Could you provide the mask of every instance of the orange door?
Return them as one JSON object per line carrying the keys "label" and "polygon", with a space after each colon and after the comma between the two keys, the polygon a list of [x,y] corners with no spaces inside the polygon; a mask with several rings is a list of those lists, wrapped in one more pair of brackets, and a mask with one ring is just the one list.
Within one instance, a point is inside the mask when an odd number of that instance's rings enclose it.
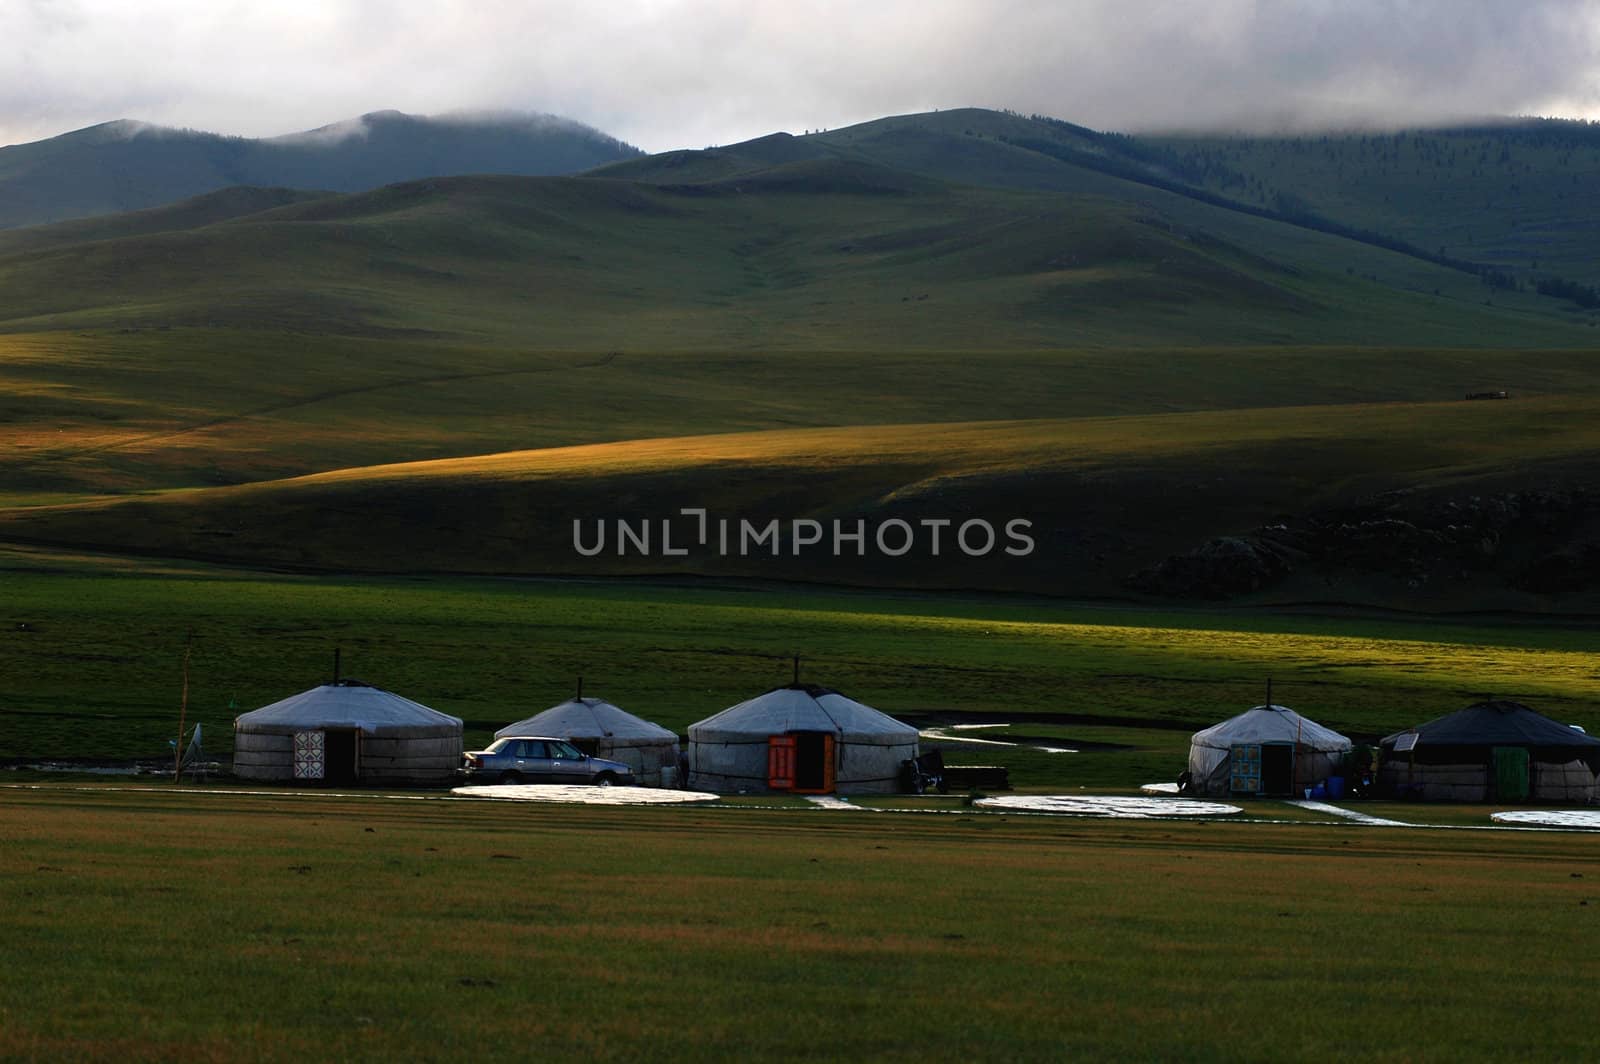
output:
{"label": "orange door", "polygon": [[794,786],[796,739],[792,736],[769,736],[768,769],[768,787],[774,790],[792,790]]}

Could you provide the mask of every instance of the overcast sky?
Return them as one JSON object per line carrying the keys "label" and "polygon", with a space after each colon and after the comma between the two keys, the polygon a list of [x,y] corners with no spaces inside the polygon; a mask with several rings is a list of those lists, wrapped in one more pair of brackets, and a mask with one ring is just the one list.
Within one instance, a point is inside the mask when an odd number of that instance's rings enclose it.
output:
{"label": "overcast sky", "polygon": [[883,115],[970,105],[1044,113],[1104,129],[1347,125],[1378,120],[1407,123],[1501,114],[1549,114],[1600,119],[1600,0],[616,0],[0,0],[0,144],[34,140],[119,117],[258,137],[300,130],[385,108],[428,114],[485,107],[545,111],[578,119],[651,151],[731,142],[779,130],[834,128]]}

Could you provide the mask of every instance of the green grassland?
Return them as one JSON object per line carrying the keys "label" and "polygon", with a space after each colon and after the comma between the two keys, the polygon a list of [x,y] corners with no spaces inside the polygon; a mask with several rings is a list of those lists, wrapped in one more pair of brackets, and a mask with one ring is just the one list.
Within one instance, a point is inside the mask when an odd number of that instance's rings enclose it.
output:
{"label": "green grassland", "polygon": [[[717,151],[637,160],[583,179],[457,178],[418,182],[345,197],[235,190],[169,208],[0,234],[6,493],[18,497],[237,483],[358,465],[593,442],[808,425],[906,424],[1444,398],[1482,387],[1563,393],[1592,390],[1592,332],[1550,299],[1508,292],[1488,300],[1477,278],[1398,253],[1218,207],[1016,146],[1024,131],[1055,128],[991,112],[954,112],[892,120],[802,139],[779,137]],[[1029,173],[1022,156],[1061,179],[999,189],[1003,176]]]}
{"label": "green grassland", "polygon": [[[334,198],[240,189],[157,210],[0,234],[6,421],[24,441],[39,428],[106,435],[172,425],[199,449],[209,423],[288,418],[336,453],[318,468],[588,441],[817,423],[889,423],[1453,395],[1462,382],[1431,351],[1472,346],[1486,352],[1470,383],[1542,387],[1521,377],[1529,347],[1592,347],[1593,335],[1551,298],[1485,291],[1476,278],[1393,252],[1214,206],[1015,146],[1025,131],[1071,136],[1012,116],[972,111],[910,116],[801,139],[780,137],[713,152],[649,158],[584,179],[442,179]],[[311,471],[260,457],[285,448],[273,440],[252,467],[229,473],[235,447],[220,443],[219,467],[182,484]],[[620,367],[573,382],[547,378],[555,367],[581,368],[618,351]],[[595,404],[584,424],[543,425],[551,410],[569,414],[574,400]],[[1029,171],[1026,159],[1058,180],[993,188]],[[129,465],[163,467],[165,457],[125,440],[144,454]]]}
{"label": "green grassland", "polygon": [[1518,396],[1593,395],[1599,387],[1593,350],[1517,350],[1315,347],[1199,347],[836,351],[550,351],[438,342],[219,329],[176,329],[102,333],[36,333],[0,337],[0,495],[62,491],[93,494],[259,481],[347,467],[580,444],[781,428],[1120,416],[1247,408],[1455,400],[1472,389],[1512,388]]}
{"label": "green grassland", "polygon": [[[1465,495],[1593,482],[1600,439],[1594,397],[1528,398],[1514,403],[1394,403],[1241,409],[1132,416],[811,429],[673,437],[346,469],[277,481],[16,507],[0,515],[0,534],[12,541],[317,571],[506,573],[579,576],[692,574],[919,588],[975,587],[1074,596],[1126,596],[1125,577],[1209,536],[1243,532],[1274,522],[1289,500],[1304,510],[1330,510],[1396,490]],[[1404,573],[1363,587],[1312,566],[1249,601],[1387,601],[1403,595],[1413,608],[1582,611],[1589,598],[1486,586],[1484,564],[1445,574],[1425,588],[1401,589]],[[789,522],[797,518],[877,529],[887,520],[964,519],[975,514],[999,528],[1013,518],[1031,521],[1031,552],[972,557],[949,544],[936,556],[927,540],[903,559],[886,558],[871,539],[841,553],[792,545]],[[731,548],[720,549],[715,531],[698,547],[696,521],[678,516],[683,507],[704,507],[712,521],[731,521]],[[760,524],[783,521],[783,536],[766,547],[741,545],[739,521]],[[652,529],[654,550],[624,550],[615,521]],[[673,536],[684,557],[668,556],[660,523],[674,517]]]}
{"label": "green grassland", "polygon": [[[642,571],[639,565],[573,570],[564,532],[572,516],[648,516],[660,506],[760,504],[789,517],[876,516],[924,504],[1047,520],[1052,572],[952,571],[944,564],[881,579],[869,564],[802,572],[719,567],[717,573],[840,582],[1042,589],[1061,594],[1125,595],[1124,577],[1206,540],[1384,491],[1566,490],[1590,476],[1586,404],[1595,392],[1591,323],[1557,299],[1485,289],[1477,277],[1408,255],[1228,208],[1099,164],[1127,145],[1064,125],[964,110],[891,119],[839,131],[635,160],[579,178],[440,178],[339,197],[238,189],[167,208],[0,234],[0,533],[15,541],[311,568],[536,573]],[[1284,588],[1283,595],[1451,609],[1471,605],[1474,589],[1431,584],[1422,594],[1385,582]],[[1507,560],[1484,607],[1570,609],[1515,590],[1523,556]],[[1517,406],[1467,412],[1438,405],[1474,390],[1512,389]],[[363,534],[374,518],[389,531],[377,548]],[[372,470],[447,458],[457,465]]]}
{"label": "green grassland", "polygon": [[1021,714],[1012,732],[1093,743],[1071,756],[972,745],[959,761],[1008,764],[1019,787],[1128,787],[1177,777],[1190,733],[1259,702],[1269,676],[1277,699],[1345,733],[1373,737],[1449,712],[1487,694],[1523,700],[1556,718],[1597,728],[1591,632],[1571,626],[1314,617],[1288,613],[1110,609],[971,596],[527,581],[267,577],[205,569],[150,571],[12,554],[3,577],[6,594],[0,625],[0,758],[159,756],[176,731],[185,633],[194,631],[188,720],[203,722],[211,750],[227,754],[233,716],[325,681],[340,646],[345,672],[464,718],[469,745],[568,696],[581,673],[587,689],[675,730],[790,679],[790,655],[802,654],[804,675],[895,714],[942,720]]}
{"label": "green grassland", "polygon": [[[540,1055],[611,1059],[870,1059],[1059,1060],[1064,1056],[1255,1060],[1584,1057],[1593,1043],[1586,1000],[1598,963],[1587,949],[1597,911],[1593,841],[1583,836],[1213,824],[1099,824],[1039,817],[855,815],[759,810],[620,810],[159,792],[0,790],[0,890],[11,902],[6,966],[0,967],[0,1054],[8,1057],[444,1059],[537,1043]],[[1539,979],[1510,978],[1508,966],[1539,971]]]}
{"label": "green grassland", "polygon": [[1172,197],[1179,218],[1143,201],[938,184],[883,167],[830,159],[769,185],[695,186],[697,191],[610,179],[449,178],[297,203],[204,224],[205,212],[169,212],[176,229],[151,232],[92,239],[92,225],[70,222],[62,244],[35,237],[32,248],[0,255],[1,327],[11,331],[177,326],[221,326],[384,337],[433,337],[559,349],[890,349],[1223,343],[1314,343],[1571,346],[1591,337],[1560,314],[1561,301],[1513,293],[1489,307],[1477,279],[1394,253]]}

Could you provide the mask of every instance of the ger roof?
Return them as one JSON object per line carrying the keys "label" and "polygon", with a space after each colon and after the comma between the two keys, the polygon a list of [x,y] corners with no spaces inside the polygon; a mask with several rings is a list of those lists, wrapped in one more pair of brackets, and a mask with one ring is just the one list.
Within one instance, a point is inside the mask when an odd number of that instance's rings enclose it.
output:
{"label": "ger roof", "polygon": [[771,735],[806,731],[829,732],[859,740],[875,738],[889,743],[915,742],[917,729],[830,689],[807,685],[793,685],[778,688],[728,708],[689,727],[690,738],[699,741],[717,741],[727,739],[746,739],[753,735]]}
{"label": "ger roof", "polygon": [[1341,734],[1300,715],[1287,707],[1274,704],[1257,706],[1193,735],[1191,741],[1195,745],[1225,749],[1241,744],[1277,742],[1296,742],[1316,750],[1346,750],[1352,747],[1352,741]]}
{"label": "ger roof", "polygon": [[346,680],[337,684],[321,685],[237,717],[235,727],[251,728],[292,726],[304,730],[353,727],[370,734],[389,728],[410,728],[425,727],[461,730],[461,720],[391,692],[356,681]]}
{"label": "ger roof", "polygon": [[1600,747],[1600,740],[1539,714],[1523,704],[1507,700],[1493,700],[1478,703],[1385,737],[1381,744],[1390,746],[1402,735],[1410,731],[1418,732],[1418,745],[1454,745],[1458,746],[1498,745],[1580,747]]}
{"label": "ger roof", "polygon": [[629,713],[613,704],[599,698],[574,698],[532,716],[499,729],[495,734],[496,739],[511,735],[541,735],[583,738],[603,738],[642,741],[676,742],[677,736],[674,732]]}

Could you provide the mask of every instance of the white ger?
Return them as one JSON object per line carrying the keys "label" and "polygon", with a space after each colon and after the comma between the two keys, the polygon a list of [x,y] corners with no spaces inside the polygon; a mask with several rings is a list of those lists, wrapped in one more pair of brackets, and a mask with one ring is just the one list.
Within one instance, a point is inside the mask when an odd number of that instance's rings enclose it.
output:
{"label": "white ger", "polygon": [[918,730],[835,691],[811,685],[792,684],[743,702],[688,727],[690,788],[728,793],[864,794],[897,792],[904,762],[918,755]]}

